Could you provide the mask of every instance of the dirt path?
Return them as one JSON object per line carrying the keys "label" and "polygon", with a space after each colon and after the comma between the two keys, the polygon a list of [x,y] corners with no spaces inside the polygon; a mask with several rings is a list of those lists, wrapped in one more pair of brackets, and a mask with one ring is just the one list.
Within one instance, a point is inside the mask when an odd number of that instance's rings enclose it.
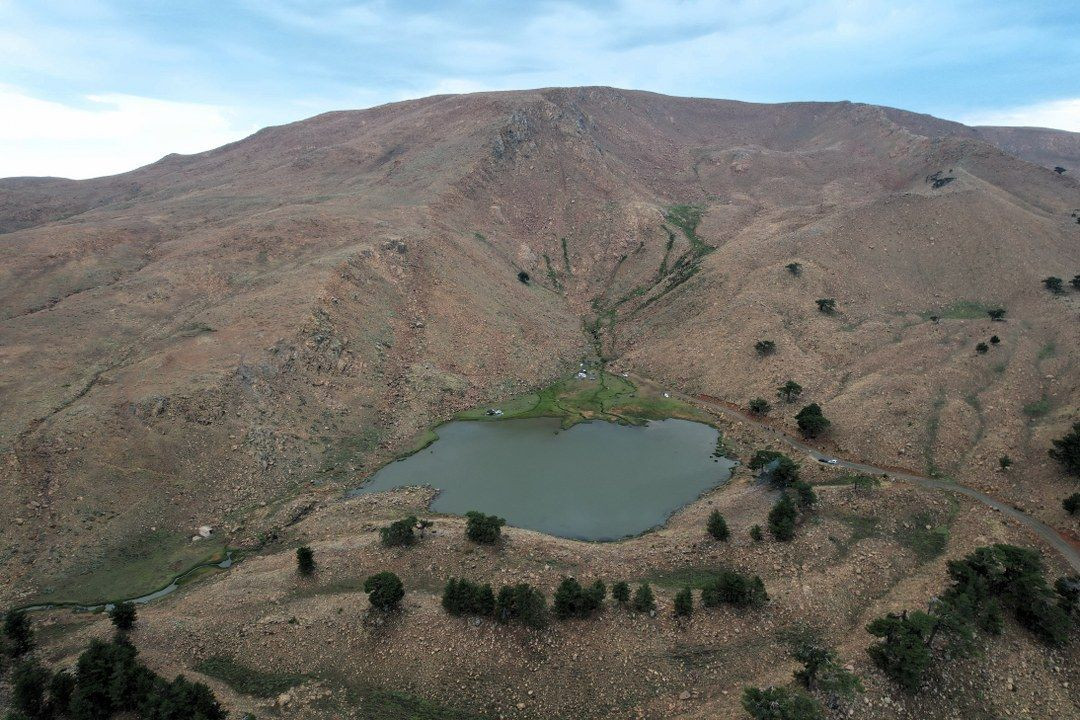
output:
{"label": "dirt path", "polygon": [[690,396],[671,391],[672,395],[692,404],[704,407],[737,420],[751,424],[760,430],[819,460],[836,459],[835,466],[873,475],[886,475],[894,479],[918,485],[927,488],[959,493],[974,499],[1021,523],[1061,554],[1076,572],[1080,572],[1080,552],[1074,544],[1055,529],[1008,504],[977,490],[952,482],[939,480],[915,474],[911,472],[850,461],[835,457],[809,445],[784,431],[751,416],[723,401],[706,395]]}

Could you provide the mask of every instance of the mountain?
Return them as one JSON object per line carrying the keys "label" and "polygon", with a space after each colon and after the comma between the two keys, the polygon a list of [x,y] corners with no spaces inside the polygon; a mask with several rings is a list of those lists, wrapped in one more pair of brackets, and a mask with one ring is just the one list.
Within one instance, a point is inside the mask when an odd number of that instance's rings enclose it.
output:
{"label": "mountain", "polygon": [[[543,386],[593,354],[671,388],[743,405],[792,377],[833,421],[833,449],[854,458],[943,475],[992,492],[1060,528],[1076,527],[1059,506],[1072,487],[1045,451],[1077,416],[1080,393],[1080,293],[1052,296],[1040,281],[1080,274],[1080,134],[1025,128],[974,128],[902,110],[843,102],[764,105],[592,87],[431,97],[358,111],[333,112],[259,133],[197,156],[173,156],[125,174],[83,181],[43,178],[0,179],[0,437],[5,599],[95,599],[101,577],[146,582],[194,557],[189,537],[203,524],[231,543],[261,532],[259,514],[290,499],[352,486],[435,423],[462,409]],[[759,358],[753,345],[764,338],[777,344],[774,355]],[[835,298],[836,314],[818,312],[819,298]],[[1018,470],[997,472],[998,457],[1008,454]],[[985,355],[974,349],[993,334],[1001,339]],[[1001,307],[1007,321],[991,322],[985,311]]]}

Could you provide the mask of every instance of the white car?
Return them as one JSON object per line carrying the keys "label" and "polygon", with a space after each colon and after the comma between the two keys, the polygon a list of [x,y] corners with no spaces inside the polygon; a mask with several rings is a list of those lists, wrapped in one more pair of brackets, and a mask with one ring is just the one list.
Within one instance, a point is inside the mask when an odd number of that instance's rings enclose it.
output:
{"label": "white car", "polygon": [[837,465],[839,461],[834,458],[827,458],[821,457],[823,458],[818,458],[819,462],[826,464],[833,465]]}

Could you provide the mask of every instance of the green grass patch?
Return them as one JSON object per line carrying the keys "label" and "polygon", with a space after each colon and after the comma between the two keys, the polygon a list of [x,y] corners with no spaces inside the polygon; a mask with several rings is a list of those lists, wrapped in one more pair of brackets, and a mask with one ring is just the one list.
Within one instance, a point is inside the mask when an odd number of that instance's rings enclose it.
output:
{"label": "green grass patch", "polygon": [[1054,357],[1056,354],[1056,344],[1053,342],[1048,342],[1037,352],[1037,359],[1041,361]]}
{"label": "green grass patch", "polygon": [[925,321],[935,316],[941,319],[984,319],[988,317],[989,306],[981,302],[964,300],[955,302],[948,306],[939,310],[928,310],[920,314]]}
{"label": "green grass patch", "polygon": [[192,543],[189,536],[158,530],[134,536],[127,542],[83,563],[79,571],[60,578],[56,586],[45,588],[40,596],[33,598],[35,602],[92,604],[132,598],[151,593],[166,586],[177,576],[197,565],[219,562],[225,558],[225,543],[214,538]]}
{"label": "green grass patch", "polygon": [[896,534],[899,543],[914,553],[920,562],[927,562],[941,555],[946,549],[949,538],[949,529],[947,525],[940,525],[936,524],[930,514],[925,512],[920,512],[910,516],[906,522],[899,527]]}
{"label": "green grass patch", "polygon": [[1031,418],[1038,418],[1046,415],[1051,409],[1051,403],[1048,397],[1044,396],[1040,400],[1023,405],[1023,413]]}
{"label": "green grass patch", "polygon": [[228,656],[216,655],[208,658],[197,664],[194,669],[201,674],[217,679],[225,683],[236,692],[261,698],[274,697],[303,682],[305,677],[301,674],[262,671],[245,665]]}
{"label": "green grass patch", "polygon": [[868,490],[877,487],[881,482],[880,478],[870,475],[855,473],[857,474],[848,474],[832,479],[814,483],[815,486],[854,486],[861,490]]}
{"label": "green grass patch", "polygon": [[323,454],[319,468],[317,472],[335,479],[345,478],[362,467],[367,456],[375,451],[381,439],[378,429],[374,427],[367,427],[360,434],[347,436],[336,441],[333,445],[326,448]]}
{"label": "green grass patch", "polygon": [[364,720],[488,720],[487,716],[456,710],[435,704],[418,697],[397,691],[376,690],[365,695],[360,704],[360,717]]}

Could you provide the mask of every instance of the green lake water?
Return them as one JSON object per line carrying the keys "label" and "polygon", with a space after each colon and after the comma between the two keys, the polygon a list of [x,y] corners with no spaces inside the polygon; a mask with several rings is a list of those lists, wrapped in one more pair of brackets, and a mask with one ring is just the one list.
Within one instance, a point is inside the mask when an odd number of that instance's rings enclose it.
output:
{"label": "green lake water", "polygon": [[653,421],[644,426],[630,426],[600,421],[580,423],[562,431],[558,418],[532,418],[489,422],[457,421],[438,427],[439,439],[420,452],[387,465],[350,495],[366,494],[403,486],[431,485],[440,491],[430,506],[433,511],[454,514],[475,510],[504,517],[509,525],[537,530],[551,535],[586,540],[612,540],[640,533],[662,524],[672,513],[730,477],[733,461],[712,457],[719,433],[709,425],[676,419]]}

